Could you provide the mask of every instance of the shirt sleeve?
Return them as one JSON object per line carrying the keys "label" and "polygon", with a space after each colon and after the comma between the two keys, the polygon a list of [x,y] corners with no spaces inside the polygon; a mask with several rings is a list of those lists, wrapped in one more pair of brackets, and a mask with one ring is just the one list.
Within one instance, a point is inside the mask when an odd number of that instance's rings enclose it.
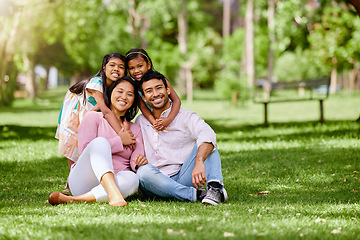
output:
{"label": "shirt sleeve", "polygon": [[103,92],[102,80],[99,77],[95,77],[91,79],[86,85],[86,89],[99,91],[102,92]]}
{"label": "shirt sleeve", "polygon": [[79,127],[78,132],[78,143],[79,155],[81,155],[83,151],[91,141],[97,137],[98,137],[98,132],[97,130],[99,126],[100,121],[99,114],[96,112],[88,112],[84,117]]}
{"label": "shirt sleeve", "polygon": [[141,129],[139,125],[136,124],[136,126],[138,126],[137,129],[136,133],[134,134],[136,137],[136,145],[135,149],[132,153],[130,159],[130,163],[131,169],[135,172],[136,172],[136,168],[135,170],[136,165],[135,164],[132,160],[136,155],[140,154],[145,155],[144,148],[143,138]]}
{"label": "shirt sleeve", "polygon": [[215,150],[217,146],[216,141],[216,134],[210,126],[199,116],[195,113],[190,111],[189,110],[187,115],[186,113],[186,118],[188,118],[181,121],[184,123],[184,127],[188,129],[193,138],[196,139],[197,147],[204,143],[212,143],[214,147],[214,151]]}
{"label": "shirt sleeve", "polygon": [[122,141],[120,136],[116,136],[114,137],[106,139],[109,141],[111,147],[111,151],[113,154],[116,153],[120,152],[124,150],[124,145],[123,147]]}

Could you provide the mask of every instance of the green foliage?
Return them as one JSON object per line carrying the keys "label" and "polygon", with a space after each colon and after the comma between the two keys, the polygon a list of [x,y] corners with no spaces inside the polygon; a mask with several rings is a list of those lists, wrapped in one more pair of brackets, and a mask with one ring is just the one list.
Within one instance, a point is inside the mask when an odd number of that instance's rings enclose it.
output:
{"label": "green foliage", "polygon": [[[349,69],[355,62],[360,60],[358,52],[360,47],[353,41],[356,41],[359,34],[360,28],[359,29],[360,21],[359,17],[350,12],[346,11],[339,6],[327,6],[324,10],[324,14],[322,15],[321,22],[315,24],[313,33],[308,37],[311,44],[311,48],[322,60],[326,65],[335,66],[340,70],[344,69]],[[354,35],[355,39],[352,38]]]}
{"label": "green foliage", "polygon": [[255,64],[255,70],[256,76],[257,78],[266,77],[267,75],[268,52],[269,51],[270,43],[267,33],[267,28],[261,26],[257,26],[255,30],[254,48]]}
{"label": "green foliage", "polygon": [[330,71],[329,66],[324,65],[321,61],[313,52],[309,51],[303,51],[299,48],[294,52],[288,51],[284,53],[276,59],[274,70],[274,74],[279,81],[283,81],[288,82],[302,80],[317,79],[325,76],[329,76]]}
{"label": "green foliage", "polygon": [[213,87],[215,79],[217,78],[220,67],[220,62],[218,57],[220,52],[221,48],[222,39],[218,33],[214,32],[212,28],[206,27],[201,31],[192,33],[189,37],[189,43],[190,61],[194,60],[192,72],[193,77],[196,81],[197,85],[202,88],[209,88]]}
{"label": "green foliage", "polygon": [[[212,101],[214,93],[209,92],[205,100],[201,99],[184,108],[196,111],[216,130],[218,147],[222,160],[222,168],[225,186],[229,196],[228,202],[215,206],[205,206],[199,203],[182,202],[174,200],[163,201],[158,199],[141,201],[137,195],[128,198],[129,206],[122,208],[116,208],[103,203],[85,204],[87,203],[52,206],[46,202],[50,192],[64,190],[69,170],[65,159],[58,154],[58,142],[54,138],[57,114],[66,89],[46,92],[46,96],[41,96],[42,101],[35,104],[27,100],[15,100],[13,108],[1,107],[0,130],[0,175],[2,179],[0,183],[1,196],[0,201],[0,239],[7,239],[275,239],[359,239],[360,231],[357,221],[360,217],[359,202],[359,181],[360,177],[359,160],[359,124],[353,121],[354,112],[360,99],[359,92],[348,98],[338,94],[328,99],[326,108],[327,122],[321,125],[314,122],[318,108],[312,103],[273,104],[270,118],[276,118],[276,122],[267,127],[261,125],[262,105],[250,105],[245,109],[230,109],[228,102],[217,99]],[[257,195],[263,191],[270,191],[269,194]]]}
{"label": "green foliage", "polygon": [[215,88],[218,93],[222,96],[230,100],[234,91],[238,92],[240,96],[244,96],[246,91],[246,77],[244,77],[244,73],[241,72],[241,66],[244,48],[244,29],[237,29],[233,34],[224,38],[222,52],[222,56],[220,60],[221,69],[215,81]]}
{"label": "green foliage", "polygon": [[297,47],[306,48],[308,45],[306,37],[308,34],[307,24],[308,24],[310,20],[308,14],[312,10],[303,6],[309,1],[305,0],[295,0],[293,1],[278,1],[276,5],[275,24],[275,28],[276,42],[275,46],[274,46],[278,53],[281,53],[287,50],[294,51]]}
{"label": "green foliage", "polygon": [[9,75],[6,75],[5,78],[7,80],[2,83],[3,84],[0,88],[0,106],[11,106],[13,101],[14,101],[14,93],[16,89],[17,85],[16,82],[16,78],[17,72],[15,67],[13,64],[9,66],[9,70],[8,71]]}

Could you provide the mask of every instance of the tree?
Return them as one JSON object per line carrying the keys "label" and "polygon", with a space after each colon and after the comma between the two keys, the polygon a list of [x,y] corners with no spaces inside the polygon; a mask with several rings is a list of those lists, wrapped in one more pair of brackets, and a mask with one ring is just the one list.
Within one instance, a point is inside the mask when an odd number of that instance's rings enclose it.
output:
{"label": "tree", "polygon": [[255,84],[255,70],[254,49],[254,21],[253,16],[254,8],[254,4],[253,0],[249,0],[247,1],[246,14],[246,18],[245,16],[246,23],[245,27],[246,31],[245,38],[245,51],[246,53],[245,58],[246,68],[246,72],[248,79],[248,84],[250,88],[253,88]]}

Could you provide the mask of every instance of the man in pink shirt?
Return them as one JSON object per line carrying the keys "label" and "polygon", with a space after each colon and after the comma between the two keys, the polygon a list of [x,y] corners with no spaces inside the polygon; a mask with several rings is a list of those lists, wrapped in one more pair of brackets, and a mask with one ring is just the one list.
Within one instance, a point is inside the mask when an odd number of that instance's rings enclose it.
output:
{"label": "man in pink shirt", "polygon": [[[176,198],[180,200],[200,201],[204,204],[216,205],[227,200],[227,194],[223,184],[223,178],[221,170],[221,160],[216,145],[216,135],[209,125],[195,113],[181,108],[179,112],[165,131],[156,131],[148,120],[142,114],[136,119],[136,123],[140,125],[142,130],[145,149],[145,154],[149,164],[141,166],[137,172],[140,182],[140,188],[144,195],[153,196],[158,196],[168,198]],[[142,78],[141,87],[144,100],[152,107],[153,114],[156,119],[166,117],[169,113],[171,109],[171,103],[169,100],[170,91],[165,78],[162,74],[152,71],[148,71]],[[207,191],[202,188],[205,184],[207,187]]]}

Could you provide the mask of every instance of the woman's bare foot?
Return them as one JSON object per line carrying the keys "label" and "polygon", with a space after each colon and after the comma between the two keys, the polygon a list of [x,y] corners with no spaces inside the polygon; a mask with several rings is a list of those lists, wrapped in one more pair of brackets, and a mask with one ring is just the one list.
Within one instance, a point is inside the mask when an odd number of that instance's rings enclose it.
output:
{"label": "woman's bare foot", "polygon": [[116,196],[111,196],[109,193],[109,205],[114,206],[123,206],[127,205],[127,203],[119,191],[119,195],[116,194]]}
{"label": "woman's bare foot", "polygon": [[127,203],[124,199],[123,201],[113,202],[109,202],[109,205],[116,207],[126,206],[127,204]]}

